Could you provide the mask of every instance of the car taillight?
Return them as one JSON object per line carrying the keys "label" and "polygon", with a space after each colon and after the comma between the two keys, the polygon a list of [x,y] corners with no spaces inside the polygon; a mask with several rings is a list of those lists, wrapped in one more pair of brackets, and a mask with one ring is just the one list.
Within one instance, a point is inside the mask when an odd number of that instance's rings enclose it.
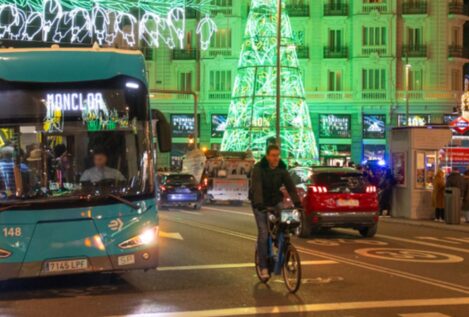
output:
{"label": "car taillight", "polygon": [[376,186],[367,186],[366,188],[366,192],[369,193],[376,193],[377,191],[377,190]]}
{"label": "car taillight", "polygon": [[198,191],[202,190],[203,186],[202,188],[202,185],[198,185],[197,188],[197,190],[200,190]]}
{"label": "car taillight", "polygon": [[166,187],[164,186],[160,186],[160,190],[163,191],[167,190],[166,189]]}
{"label": "car taillight", "polygon": [[205,178],[204,181],[204,185],[207,186],[208,186],[208,178]]}
{"label": "car taillight", "polygon": [[324,186],[320,186],[312,185],[314,186],[310,186],[312,187],[312,191],[315,193],[327,193],[328,191],[326,187]]}

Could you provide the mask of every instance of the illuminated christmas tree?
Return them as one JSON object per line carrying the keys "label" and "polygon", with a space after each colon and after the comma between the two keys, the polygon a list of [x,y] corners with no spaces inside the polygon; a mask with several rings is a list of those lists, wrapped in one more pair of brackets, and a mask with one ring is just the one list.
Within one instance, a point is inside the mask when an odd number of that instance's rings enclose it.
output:
{"label": "illuminated christmas tree", "polygon": [[[277,0],[252,0],[239,62],[237,74],[233,89],[226,130],[223,137],[222,146],[222,151],[244,151],[248,149],[252,150],[254,155],[259,158],[263,154],[268,143],[275,139],[276,127],[277,33]],[[281,100],[280,117],[282,157],[290,162],[294,161],[304,165],[318,162],[318,155],[315,137],[313,132],[302,80],[290,20],[284,10],[282,14],[281,63]]]}

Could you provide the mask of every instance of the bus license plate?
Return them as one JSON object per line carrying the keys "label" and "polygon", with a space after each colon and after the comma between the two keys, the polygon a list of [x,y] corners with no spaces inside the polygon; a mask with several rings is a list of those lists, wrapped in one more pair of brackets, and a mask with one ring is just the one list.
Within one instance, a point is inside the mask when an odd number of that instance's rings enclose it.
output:
{"label": "bus license plate", "polygon": [[359,201],[357,200],[350,199],[348,200],[344,199],[341,199],[337,200],[337,206],[340,207],[359,207]]}
{"label": "bus license plate", "polygon": [[50,273],[66,272],[75,271],[80,271],[87,270],[88,268],[88,260],[86,259],[77,259],[75,260],[53,261],[47,263],[46,267],[46,271]]}

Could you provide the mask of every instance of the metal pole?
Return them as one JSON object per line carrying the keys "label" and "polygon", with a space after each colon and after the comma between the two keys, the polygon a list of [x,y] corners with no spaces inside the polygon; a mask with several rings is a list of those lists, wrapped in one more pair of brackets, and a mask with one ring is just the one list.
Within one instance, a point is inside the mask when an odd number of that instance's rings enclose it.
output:
{"label": "metal pole", "polygon": [[409,112],[410,112],[409,105],[409,82],[410,70],[411,66],[408,62],[408,54],[406,54],[406,63],[405,67],[406,83],[406,122],[406,126],[410,126],[409,121],[410,117]]}
{"label": "metal pole", "polygon": [[277,72],[276,95],[276,141],[278,146],[282,145],[281,144],[280,131],[280,119],[281,87],[281,35],[282,13],[282,0],[277,0],[277,40]]}
{"label": "metal pole", "polygon": [[194,149],[198,148],[197,142],[198,138],[198,124],[199,126],[198,117],[198,96],[196,92],[192,91],[167,90],[154,89],[151,89],[149,93],[171,94],[182,95],[193,95],[194,105]]}

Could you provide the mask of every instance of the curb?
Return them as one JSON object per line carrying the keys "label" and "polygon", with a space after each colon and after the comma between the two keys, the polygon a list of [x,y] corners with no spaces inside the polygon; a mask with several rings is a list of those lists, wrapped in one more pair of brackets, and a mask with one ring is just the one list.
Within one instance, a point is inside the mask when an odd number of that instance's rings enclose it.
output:
{"label": "curb", "polygon": [[400,218],[380,217],[380,222],[385,223],[390,223],[401,224],[411,226],[416,226],[436,229],[440,229],[450,231],[455,231],[469,233],[469,225],[465,224],[455,225],[450,225],[442,223],[435,223],[430,221],[426,221],[412,220]]}

